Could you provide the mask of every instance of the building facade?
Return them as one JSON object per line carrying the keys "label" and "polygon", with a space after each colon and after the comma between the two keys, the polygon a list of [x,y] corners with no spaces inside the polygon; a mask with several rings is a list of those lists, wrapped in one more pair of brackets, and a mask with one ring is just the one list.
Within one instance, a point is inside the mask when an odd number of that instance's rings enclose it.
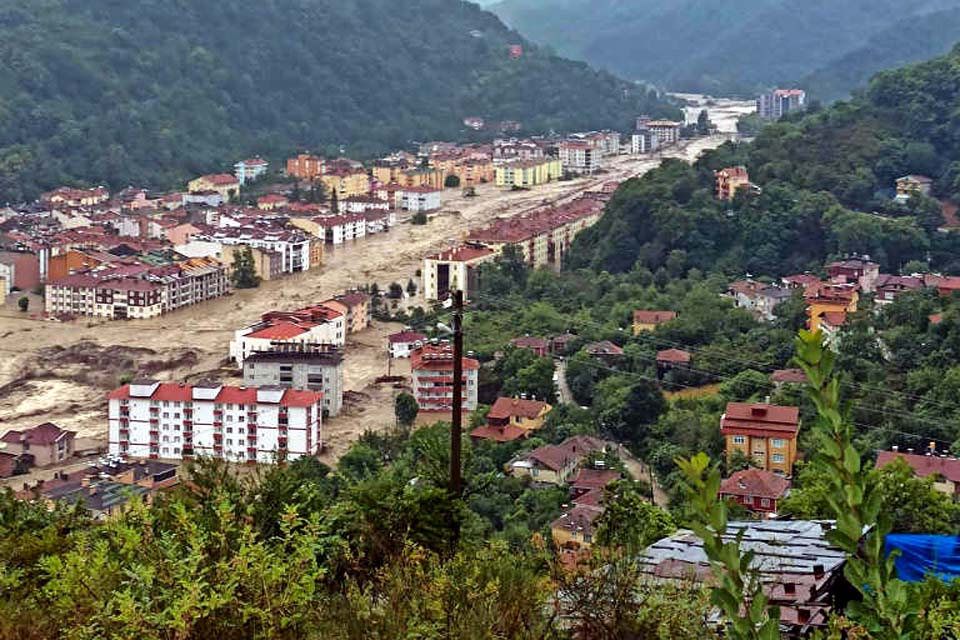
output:
{"label": "building facade", "polygon": [[263,176],[266,175],[269,165],[267,161],[261,158],[252,158],[237,162],[234,166],[235,171],[234,175],[242,187],[248,182],[254,181]]}
{"label": "building facade", "polygon": [[726,410],[721,419],[720,431],[725,441],[726,452],[728,460],[738,451],[753,462],[760,469],[784,476],[791,476],[797,456],[797,438],[800,426],[799,409],[795,407],[731,402],[727,404]]}
{"label": "building facade", "polygon": [[254,387],[268,387],[279,386],[292,389],[319,392],[323,395],[323,416],[336,417],[342,409],[344,388],[343,375],[343,354],[340,349],[318,346],[286,350],[275,350],[255,352],[246,357],[243,364],[243,375],[244,385]]}
{"label": "building facade", "polygon": [[[428,344],[411,354],[411,364],[413,392],[421,411],[451,411],[453,407],[453,391],[455,382],[453,378],[454,359],[452,346],[447,342],[438,345]],[[478,403],[478,388],[479,362],[471,358],[462,358],[462,375],[460,382],[462,389],[462,408],[466,411],[476,410]]]}
{"label": "building facade", "polygon": [[559,158],[564,171],[576,174],[585,175],[593,174],[602,167],[602,151],[589,141],[582,140],[562,141],[559,146]]}
{"label": "building facade", "polygon": [[486,247],[470,245],[461,245],[457,247],[425,257],[422,273],[422,290],[427,301],[445,300],[453,291],[460,290],[464,292],[464,298],[468,300],[470,291],[478,285],[478,267],[495,259],[496,255],[495,251]]}

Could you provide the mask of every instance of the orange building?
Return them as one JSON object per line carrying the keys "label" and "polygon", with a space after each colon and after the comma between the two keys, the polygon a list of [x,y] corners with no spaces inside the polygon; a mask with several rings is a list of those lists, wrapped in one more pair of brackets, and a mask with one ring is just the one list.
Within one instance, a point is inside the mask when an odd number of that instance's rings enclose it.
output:
{"label": "orange building", "polygon": [[314,180],[321,176],[324,172],[325,163],[323,159],[317,156],[309,154],[301,154],[287,160],[286,170],[288,175],[294,177],[305,180]]}
{"label": "orange building", "polygon": [[805,293],[805,301],[808,306],[807,309],[809,329],[814,332],[821,330],[824,318],[829,314],[831,318],[836,319],[849,313],[857,311],[859,296],[857,285],[816,282],[807,287]]}
{"label": "orange building", "polygon": [[725,442],[726,453],[728,461],[738,450],[754,462],[761,469],[785,476],[791,476],[797,457],[797,438],[800,426],[799,409],[795,407],[732,402],[727,404],[726,411],[721,418],[720,430]]}
{"label": "orange building", "polygon": [[466,159],[454,166],[453,170],[453,174],[459,178],[461,187],[474,186],[487,183],[492,183],[495,179],[495,168],[492,160]]}
{"label": "orange building", "polygon": [[62,279],[75,272],[96,267],[106,262],[80,250],[70,249],[65,252],[55,256],[50,257],[48,261],[48,267],[47,280],[52,282]]}
{"label": "orange building", "polygon": [[729,201],[733,200],[738,189],[747,188],[750,186],[749,174],[745,166],[741,166],[725,168],[719,171],[715,172],[716,184],[716,198],[723,201]]}

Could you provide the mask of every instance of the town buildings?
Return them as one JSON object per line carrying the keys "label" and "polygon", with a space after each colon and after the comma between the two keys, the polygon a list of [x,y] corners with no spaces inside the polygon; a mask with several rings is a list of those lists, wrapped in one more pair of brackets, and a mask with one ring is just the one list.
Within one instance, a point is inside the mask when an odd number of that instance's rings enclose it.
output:
{"label": "town buildings", "polygon": [[28,429],[7,431],[0,439],[3,444],[3,453],[19,456],[30,456],[29,465],[40,467],[44,467],[63,462],[73,456],[76,432],[65,430],[50,422],[46,422]]}
{"label": "town buildings", "polygon": [[440,189],[428,186],[412,186],[408,187],[404,187],[401,193],[401,208],[406,211],[417,212],[428,212],[437,210],[442,207],[442,190]]}
{"label": "town buildings", "polygon": [[852,284],[838,284],[817,282],[806,287],[804,299],[807,304],[808,322],[810,330],[814,332],[820,331],[823,327],[825,317],[829,314],[829,326],[834,327],[842,325],[846,318],[846,314],[856,312],[859,299],[858,285]]}
{"label": "town buildings", "polygon": [[719,494],[720,498],[730,498],[750,511],[764,515],[772,515],[777,513],[779,501],[788,496],[792,481],[774,473],[754,468],[750,468],[736,472],[721,482]]}
{"label": "town buildings", "polygon": [[[411,354],[411,364],[413,392],[421,412],[440,411],[451,411],[453,407],[453,391],[455,382],[453,378],[454,363],[453,348],[448,342],[437,344],[426,344]],[[462,409],[468,411],[476,410],[478,403],[479,362],[471,358],[462,358],[462,377],[459,383],[462,387]]]}
{"label": "town buildings", "polygon": [[214,192],[220,195],[224,202],[228,202],[239,194],[240,186],[240,182],[235,176],[228,174],[209,174],[197,178],[188,182],[188,192],[193,193]]}
{"label": "town buildings", "polygon": [[528,336],[518,337],[511,340],[510,344],[513,348],[529,350],[539,357],[550,357],[550,343],[547,339],[540,337],[526,335]]}
{"label": "town buildings", "polygon": [[249,355],[255,352],[290,348],[294,345],[305,349],[322,345],[341,347],[345,345],[347,329],[347,315],[342,311],[320,304],[289,312],[274,311],[263,314],[260,321],[236,331],[234,339],[230,344],[230,356],[240,367]]}
{"label": "town buildings", "polygon": [[896,194],[895,199],[900,202],[907,202],[911,197],[918,196],[930,196],[933,182],[931,178],[921,175],[912,174],[896,179]]}
{"label": "town buildings", "polygon": [[368,294],[361,291],[352,290],[336,296],[332,299],[323,302],[319,305],[343,312],[346,320],[345,327],[348,333],[355,333],[365,330],[370,324],[372,320],[372,297]]}
{"label": "town buildings", "polygon": [[323,185],[327,194],[335,194],[338,200],[342,201],[354,196],[367,195],[370,191],[370,179],[366,170],[362,167],[340,166],[332,168],[327,166],[322,174],[318,179]]}
{"label": "town buildings", "polygon": [[110,196],[109,191],[102,186],[97,188],[83,189],[61,187],[41,195],[40,202],[53,207],[68,207],[72,208],[83,207],[92,207],[106,202]]}
{"label": "town buildings", "polygon": [[529,477],[533,483],[563,486],[572,478],[582,462],[589,454],[605,452],[609,443],[598,438],[580,435],[569,438],[559,445],[548,445],[531,450],[509,461],[506,466],[507,473],[515,477]]}
{"label": "town buildings", "polygon": [[413,352],[421,348],[427,341],[427,336],[421,333],[410,331],[405,331],[389,335],[388,337],[388,349],[389,357],[393,359],[410,358]]}
{"label": "town buildings", "polygon": [[299,154],[298,156],[287,159],[286,171],[289,176],[304,180],[316,180],[324,173],[325,161],[321,158],[317,156],[309,154]]}
{"label": "town buildings", "polygon": [[268,387],[254,388],[225,386],[217,382],[188,385],[140,379],[109,393],[108,417],[110,454],[136,457],[178,459],[194,457],[212,457],[228,461],[270,463],[283,459],[290,460],[317,454],[321,449],[322,393]]}
{"label": "town buildings", "polygon": [[292,229],[273,223],[269,220],[264,220],[258,223],[245,224],[241,226],[222,226],[197,235],[195,239],[217,243],[226,247],[261,249],[271,253],[278,254],[282,273],[295,273],[309,270],[312,265],[311,255],[312,245],[311,239],[298,229]]}
{"label": "town buildings", "polygon": [[937,455],[934,450],[925,455],[916,454],[911,451],[904,453],[894,447],[892,451],[883,451],[879,452],[875,466],[880,469],[897,460],[901,460],[911,467],[917,477],[923,478],[932,477],[934,488],[960,500],[960,459],[943,455]]}
{"label": "town buildings", "polygon": [[564,171],[580,175],[589,175],[594,173],[602,167],[602,151],[589,141],[583,140],[567,140],[559,143],[559,159]]}
{"label": "town buildings", "polygon": [[645,332],[652,331],[658,326],[671,321],[677,318],[677,313],[673,311],[657,311],[635,310],[633,316],[633,335],[639,335]]}
{"label": "town buildings", "polygon": [[776,89],[771,92],[760,95],[757,99],[757,113],[764,120],[777,120],[789,113],[803,109],[806,104],[806,95],[804,91],[799,89]]}
{"label": "town buildings", "polygon": [[732,201],[738,190],[745,189],[749,189],[751,185],[747,169],[743,166],[738,166],[734,167],[728,167],[715,172],[716,190],[716,196],[718,200],[725,201]]}
{"label": "town buildings", "polygon": [[737,452],[741,453],[755,464],[758,468],[784,476],[791,476],[797,456],[797,438],[800,426],[799,409],[795,407],[780,406],[757,403],[745,403],[729,402],[721,419],[720,432],[725,441],[725,449],[728,460]]}
{"label": "town buildings", "polygon": [[521,159],[506,160],[497,164],[495,168],[495,182],[498,187],[515,188],[529,188],[545,184],[561,178],[563,173],[563,166],[561,160],[552,158],[545,158],[541,157],[527,160]]}
{"label": "town buildings", "polygon": [[649,154],[658,150],[659,146],[659,137],[655,132],[648,128],[644,128],[635,132],[631,136],[631,153],[635,155],[642,154]]}
{"label": "town buildings", "polygon": [[492,249],[477,245],[462,245],[425,257],[422,273],[422,289],[426,301],[444,300],[455,290],[463,291],[465,300],[469,300],[470,292],[478,288],[478,266],[495,260],[496,252]]}
{"label": "town buildings", "polygon": [[680,133],[681,123],[672,121],[662,120],[650,120],[645,122],[644,127],[650,131],[657,139],[659,148],[672,145],[678,143],[680,139]]}
{"label": "town buildings", "polygon": [[282,345],[280,348],[250,353],[243,361],[243,384],[250,387],[271,387],[278,386],[292,389],[318,392],[322,393],[322,408],[324,417],[336,417],[342,409],[344,388],[343,376],[344,370],[344,360],[342,350],[328,345]]}
{"label": "town buildings", "polygon": [[499,397],[488,412],[486,424],[471,431],[470,436],[477,440],[490,440],[500,443],[528,437],[529,435],[542,427],[552,407],[545,402],[534,399]]}
{"label": "town buildings", "polygon": [[733,299],[735,306],[746,310],[758,319],[770,322],[776,319],[775,311],[778,305],[792,297],[792,290],[779,286],[748,279],[731,283],[728,287],[726,295]]}
{"label": "town buildings", "polygon": [[826,271],[832,283],[843,284],[853,283],[857,285],[860,293],[873,293],[876,289],[880,276],[879,265],[866,257],[852,257],[830,263],[826,267]]}
{"label": "town buildings", "polygon": [[244,186],[248,182],[254,181],[265,175],[268,171],[269,163],[265,160],[261,158],[252,158],[237,162],[234,166],[235,171],[234,174],[238,181],[240,186]]}

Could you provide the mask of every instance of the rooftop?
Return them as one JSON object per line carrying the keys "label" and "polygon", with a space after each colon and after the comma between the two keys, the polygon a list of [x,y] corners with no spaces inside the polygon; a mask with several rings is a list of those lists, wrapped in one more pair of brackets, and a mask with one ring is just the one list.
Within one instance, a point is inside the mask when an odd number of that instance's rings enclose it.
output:
{"label": "rooftop", "polygon": [[539,417],[545,410],[549,411],[552,407],[544,401],[501,397],[495,401],[487,415],[487,419],[507,419],[513,417],[521,417],[531,419]]}
{"label": "rooftop", "polygon": [[791,486],[791,481],[768,471],[754,468],[750,468],[736,472],[721,482],[720,489],[720,495],[749,496],[773,499],[784,498]]}
{"label": "rooftop", "polygon": [[731,402],[727,404],[726,411],[721,419],[721,435],[746,435],[763,437],[773,434],[782,434],[788,436],[795,436],[799,429],[799,408],[756,403],[743,403]]}
{"label": "rooftop", "polygon": [[903,459],[914,471],[918,477],[940,476],[952,482],[960,483],[960,459],[930,455],[923,455],[893,451],[881,451],[878,455],[876,464],[877,468],[882,468],[898,458]]}

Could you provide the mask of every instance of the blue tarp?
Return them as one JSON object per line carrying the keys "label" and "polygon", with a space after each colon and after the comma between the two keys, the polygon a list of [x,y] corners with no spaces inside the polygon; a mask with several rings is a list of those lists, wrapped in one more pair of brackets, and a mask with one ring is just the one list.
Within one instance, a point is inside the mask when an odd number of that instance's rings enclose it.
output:
{"label": "blue tarp", "polygon": [[898,549],[900,554],[895,561],[898,577],[904,581],[913,582],[921,581],[928,575],[934,575],[945,581],[960,578],[960,536],[950,536],[907,534],[890,534],[885,539],[886,553],[889,555],[893,549]]}

